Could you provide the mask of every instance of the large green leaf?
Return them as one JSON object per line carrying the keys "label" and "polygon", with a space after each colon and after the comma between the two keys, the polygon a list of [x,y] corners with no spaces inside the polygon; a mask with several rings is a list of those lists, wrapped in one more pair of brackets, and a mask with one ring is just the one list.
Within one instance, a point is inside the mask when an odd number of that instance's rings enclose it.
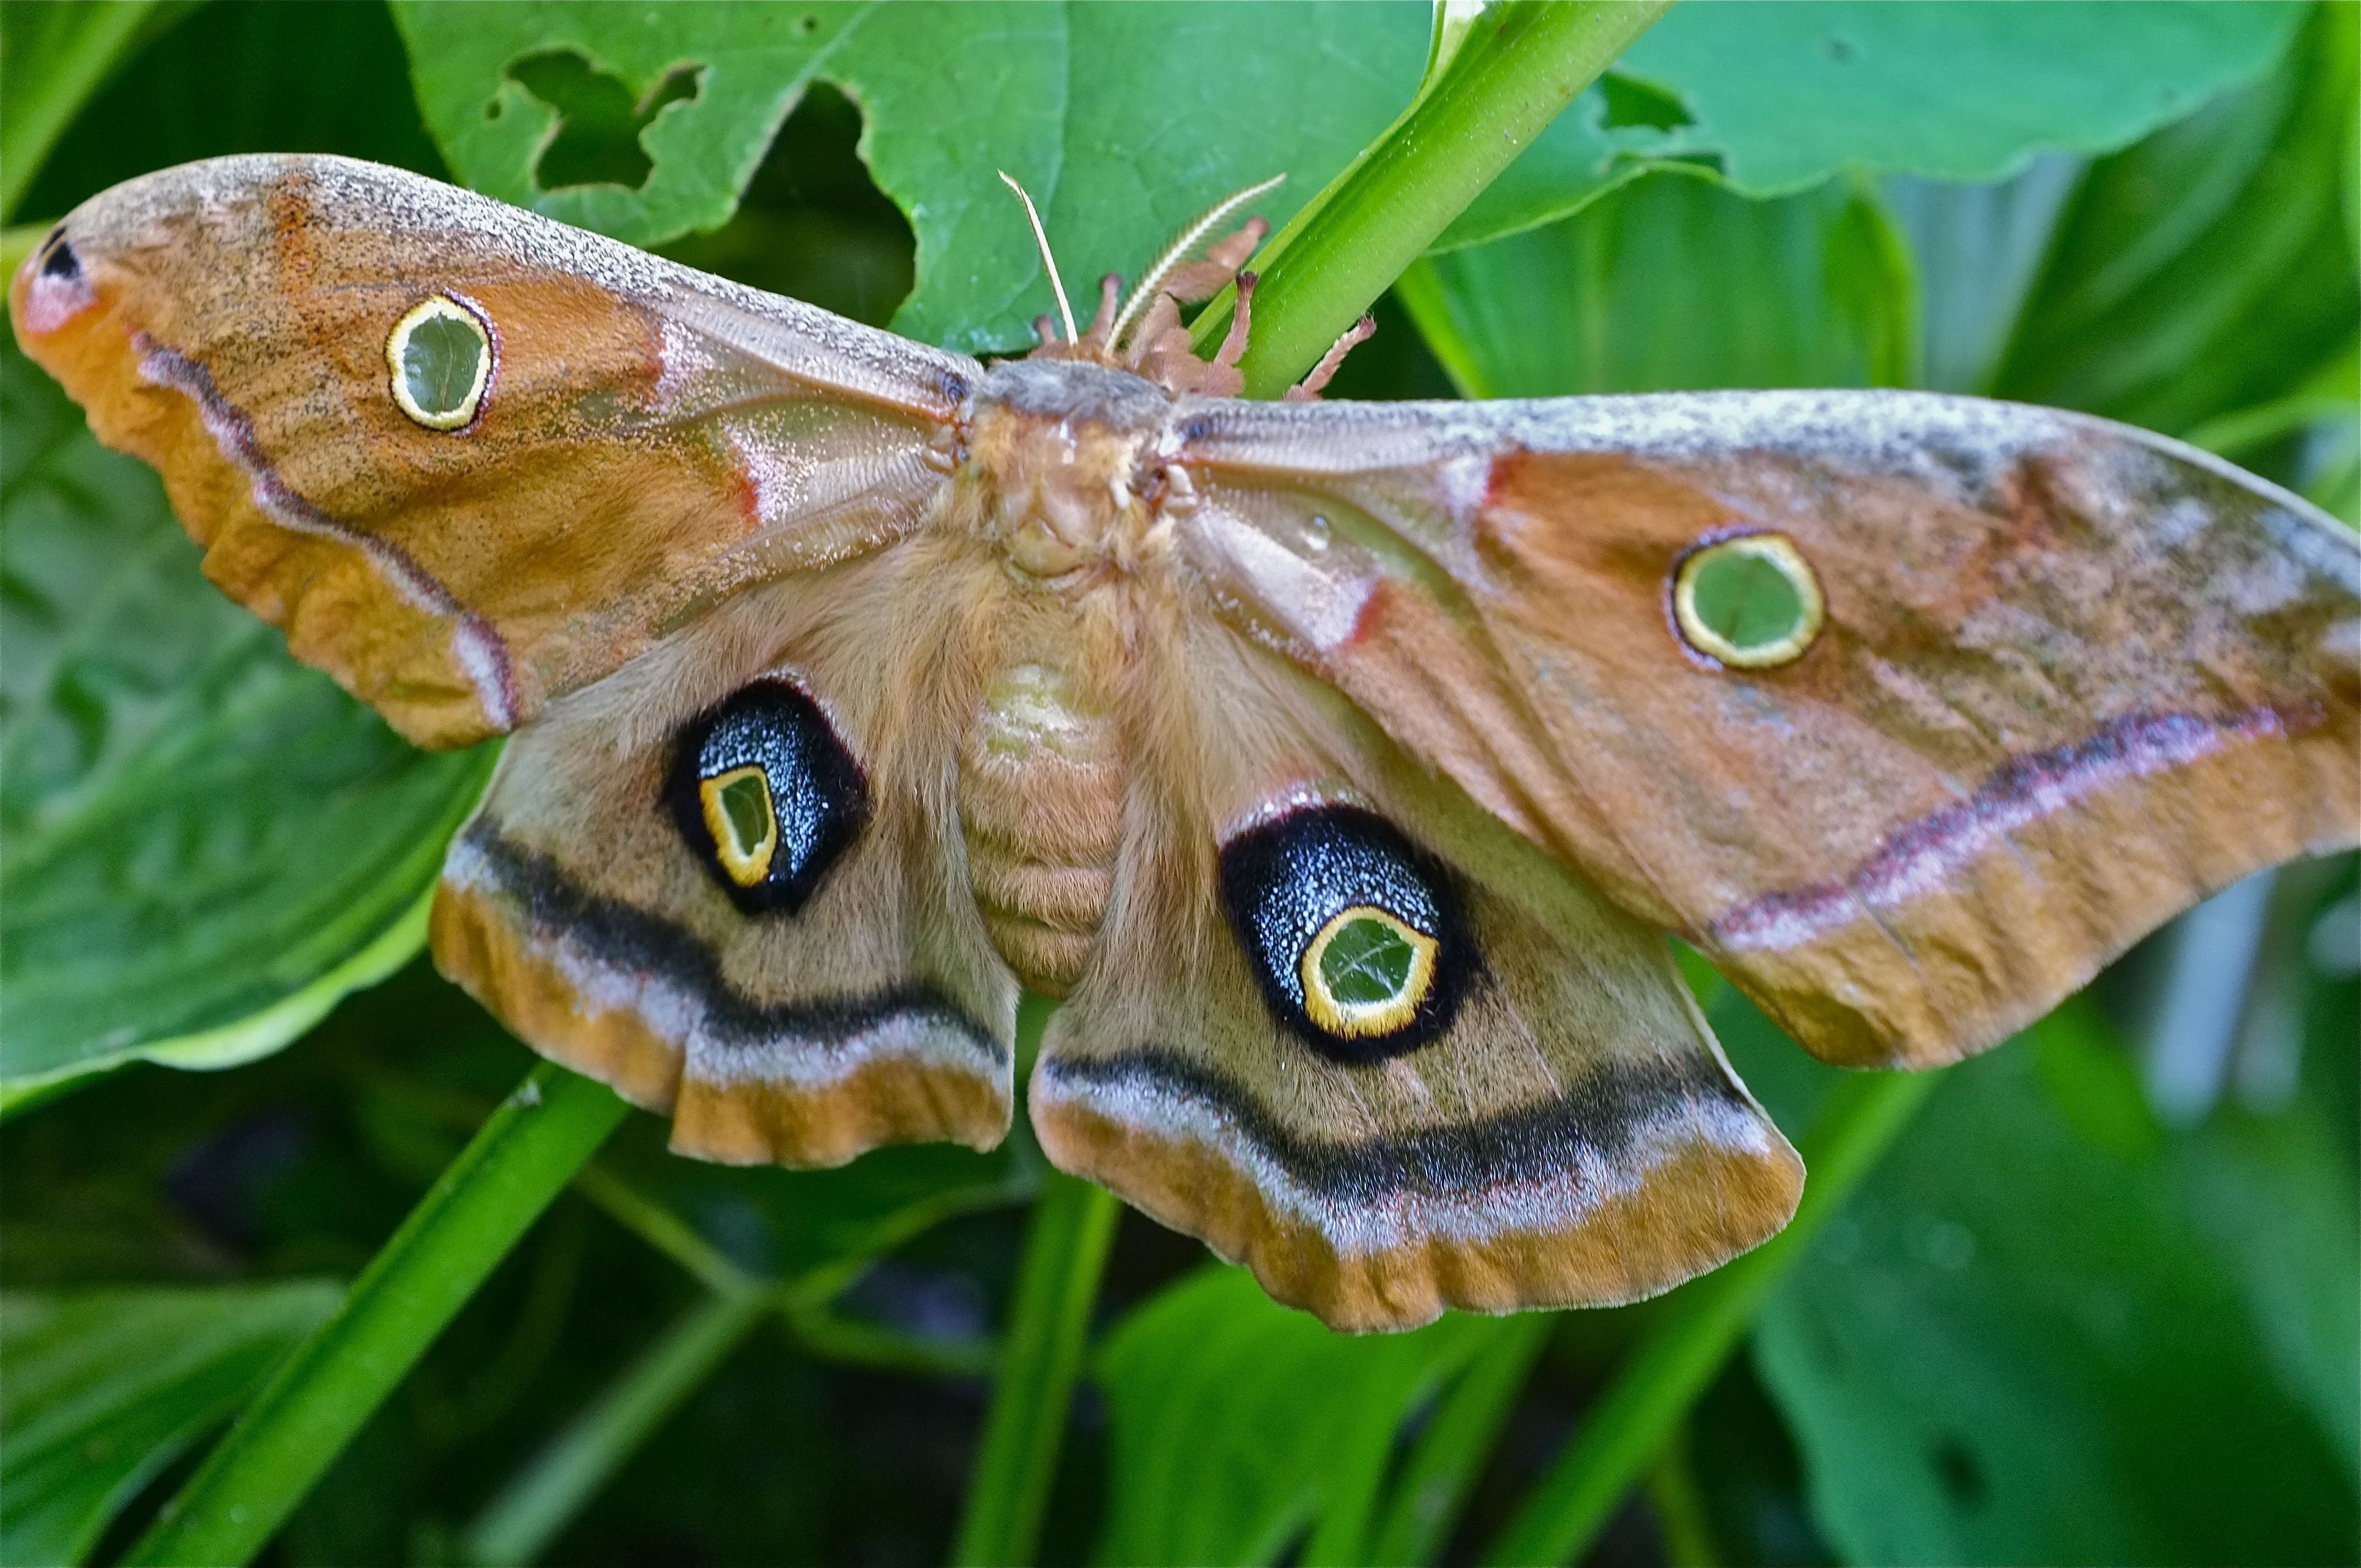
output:
{"label": "large green leaf", "polygon": [[1108,269],[1136,274],[1165,239],[1215,198],[1279,172],[1290,178],[1259,209],[1280,222],[1340,169],[1408,102],[1423,67],[1430,7],[1422,5],[814,4],[797,6],[547,5],[488,7],[413,0],[397,6],[425,118],[458,176],[478,190],[643,244],[722,225],[782,121],[810,81],[835,82],[865,108],[864,155],[879,184],[907,214],[917,238],[917,288],[894,322],[896,331],[968,350],[1019,345],[1051,299],[1022,213],[996,176],[1003,170],[1025,182],[1040,205],[1066,279],[1080,290]]}
{"label": "large green leaf", "polygon": [[482,784],[489,751],[431,757],[415,751],[324,677],[294,665],[279,636],[208,586],[151,470],[98,446],[61,392],[11,345],[0,350],[0,409],[9,433],[0,477],[0,627],[8,652],[0,674],[0,852],[7,861],[8,896],[0,911],[0,1085],[14,1092],[139,1057],[203,1067],[248,1059],[291,1040],[350,989],[382,977],[417,950],[442,846]]}
{"label": "large green leaf", "polygon": [[1681,5],[1635,43],[1608,81],[1583,96],[1441,237],[1436,249],[1455,248],[1569,214],[1656,159],[1697,159],[1723,170],[1734,189],[1756,196],[1796,192],[1845,170],[1865,169],[1960,181],[1986,181],[2015,173],[2040,151],[2110,152],[2268,68],[2291,34],[2301,7],[2233,0],[2196,4],[1894,5],[1796,0],[1776,5]]}
{"label": "large green leaf", "polygon": [[1,1425],[5,1425],[8,1461],[0,1470],[0,1563],[48,1566],[82,1562],[115,1514],[191,1443],[241,1406],[286,1351],[334,1311],[344,1292],[333,1282],[294,1281],[269,1285],[179,1288],[119,1288],[46,1295],[0,1295]]}
{"label": "large green leaf", "polygon": [[1839,183],[1779,201],[1749,202],[1707,179],[1664,171],[1620,190],[1571,220],[1425,259],[1403,279],[1398,292],[1463,393],[1479,398],[1721,387],[1864,385],[1899,380],[1909,362],[1915,305],[1908,256],[1873,198]]}
{"label": "large green leaf", "polygon": [[1501,1321],[1455,1314],[1407,1334],[1355,1338],[1334,1334],[1308,1315],[1274,1304],[1244,1270],[1219,1266],[1188,1277],[1137,1310],[1113,1332],[1097,1358],[1096,1375],[1111,1411],[1110,1508],[1097,1556],[1110,1564],[1238,1564],[1273,1563],[1316,1517],[1323,1521],[1309,1558],[1315,1561],[1350,1558],[1401,1423],[1455,1370],[1505,1331]]}
{"label": "large green leaf", "polygon": [[2354,121],[2356,64],[2352,6],[2324,6],[2279,71],[2092,169],[2062,219],[2048,262],[1993,387],[2003,396],[2089,410],[2172,433],[2288,393],[2320,366],[2349,357],[2360,313],[2343,191]]}
{"label": "large green leaf", "polygon": [[2356,1523],[2352,1445],[2356,1218],[2349,1162],[2322,1145],[2301,1116],[2169,1136],[2154,1125],[2123,1057],[2070,1009],[2020,1040],[1956,1069],[1879,1172],[1817,1242],[1757,1325],[1757,1362],[1804,1447],[1819,1526],[1852,1563],[2298,1563],[2350,1561]]}

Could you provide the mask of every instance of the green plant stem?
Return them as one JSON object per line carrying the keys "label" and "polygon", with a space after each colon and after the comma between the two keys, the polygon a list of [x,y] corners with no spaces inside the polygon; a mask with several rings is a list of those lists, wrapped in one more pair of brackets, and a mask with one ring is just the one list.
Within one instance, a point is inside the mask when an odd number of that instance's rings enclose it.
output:
{"label": "green plant stem", "polygon": [[[1259,257],[1249,344],[1241,364],[1248,397],[1276,397],[1305,373],[1454,220],[1626,47],[1668,8],[1671,0],[1510,0],[1479,16],[1427,92],[1265,247]],[[1227,327],[1235,295],[1227,292],[1205,310],[1191,332],[1201,353],[1218,343]]]}
{"label": "green plant stem", "polygon": [[1111,1194],[1091,1183],[1055,1171],[1046,1178],[1026,1243],[994,1391],[952,1561],[965,1568],[1001,1568],[1033,1562],[1057,1464],[1071,1389],[1080,1371],[1092,1309],[1120,1209]]}
{"label": "green plant stem", "polygon": [[1599,1399],[1589,1409],[1576,1435],[1482,1558],[1488,1564],[1553,1564],[1576,1562],[1646,1466],[1661,1454],[1678,1424],[1722,1364],[1770,1291],[1802,1255],[1818,1228],[1865,1176],[1940,1076],[1936,1073],[1891,1072],[1849,1076],[1830,1095],[1802,1143],[1809,1178],[1796,1213],[1784,1232],[1763,1246],[1683,1288]]}
{"label": "green plant stem", "polygon": [[356,1281],[338,1312],[292,1354],[226,1436],[123,1560],[127,1564],[238,1564],[252,1559],[493,1268],[622,1120],[629,1106],[603,1086],[547,1063],[537,1066],[481,1128]]}
{"label": "green plant stem", "polygon": [[463,1561],[486,1564],[523,1564],[536,1560],[579,1511],[667,1417],[695,1392],[741,1342],[774,1304],[770,1294],[755,1289],[708,1296],[681,1317],[489,1504],[461,1539]]}

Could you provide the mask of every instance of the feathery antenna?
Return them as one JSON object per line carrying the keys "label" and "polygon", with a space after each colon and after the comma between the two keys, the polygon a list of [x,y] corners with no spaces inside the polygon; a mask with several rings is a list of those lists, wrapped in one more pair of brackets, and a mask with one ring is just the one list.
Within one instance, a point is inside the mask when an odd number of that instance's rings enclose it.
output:
{"label": "feathery antenna", "polygon": [[1246,203],[1276,188],[1288,177],[1283,173],[1224,197],[1187,225],[1148,268],[1118,313],[1107,336],[1109,346],[1120,343],[1124,330],[1153,297],[1158,287],[1174,269],[1185,260],[1224,219]]}
{"label": "feathery antenna", "polygon": [[1052,253],[1033,200],[1019,183],[1004,170],[999,175],[1019,199],[1024,207],[1051,284],[1067,341],[1071,345],[1079,340],[1075,321]]}

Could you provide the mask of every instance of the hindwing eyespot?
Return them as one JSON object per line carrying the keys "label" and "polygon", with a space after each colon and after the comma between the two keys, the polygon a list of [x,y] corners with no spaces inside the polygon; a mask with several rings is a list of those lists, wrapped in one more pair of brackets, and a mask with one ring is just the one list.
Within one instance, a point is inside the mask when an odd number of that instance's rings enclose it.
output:
{"label": "hindwing eyespot", "polygon": [[1323,1055],[1342,1062],[1367,1063],[1399,1054],[1434,1038],[1448,1027],[1477,960],[1450,873],[1382,818],[1357,806],[1325,805],[1300,808],[1237,834],[1220,850],[1222,895],[1234,929],[1274,1015]]}
{"label": "hindwing eyespot", "polygon": [[680,733],[666,793],[676,825],[693,851],[739,907],[750,913],[795,913],[804,905],[866,824],[872,807],[866,781],[827,716],[808,695],[785,679],[764,679],[752,683],[686,725]]}

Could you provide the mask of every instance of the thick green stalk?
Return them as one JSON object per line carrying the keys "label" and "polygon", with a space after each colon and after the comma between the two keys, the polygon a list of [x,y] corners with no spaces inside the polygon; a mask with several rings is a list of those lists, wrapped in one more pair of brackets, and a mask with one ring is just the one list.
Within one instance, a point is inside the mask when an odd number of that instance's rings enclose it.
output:
{"label": "thick green stalk", "polygon": [[[1671,0],[1511,0],[1480,15],[1439,75],[1406,113],[1265,247],[1259,257],[1249,345],[1242,363],[1247,397],[1275,397],[1305,373],[1484,189],[1641,33],[1668,8]],[[1192,332],[1202,353],[1226,332],[1234,296],[1225,294],[1204,312]]]}
{"label": "thick green stalk", "polygon": [[481,1128],[354,1284],[339,1311],[298,1348],[123,1561],[128,1564],[242,1564],[253,1558],[484,1279],[620,1122],[629,1107],[604,1086],[547,1063],[535,1068]]}
{"label": "thick green stalk", "polygon": [[998,1568],[1034,1562],[1057,1464],[1071,1389],[1081,1369],[1091,1312],[1120,1209],[1111,1194],[1091,1183],[1055,1171],[1047,1176],[1027,1236],[990,1410],[952,1562],[965,1568]]}
{"label": "thick green stalk", "polygon": [[463,1561],[485,1564],[532,1563],[665,1419],[697,1389],[774,1304],[769,1291],[743,1289],[705,1298],[676,1321],[489,1504],[461,1540]]}
{"label": "thick green stalk", "polygon": [[1796,1213],[1784,1232],[1764,1245],[1683,1288],[1599,1399],[1589,1409],[1576,1435],[1482,1559],[1488,1564],[1558,1564],[1577,1561],[1642,1473],[1659,1454],[1746,1329],[1759,1306],[1805,1251],[1818,1228],[1875,1163],[1940,1075],[1894,1072],[1853,1075],[1836,1087],[1802,1143],[1809,1177]]}

